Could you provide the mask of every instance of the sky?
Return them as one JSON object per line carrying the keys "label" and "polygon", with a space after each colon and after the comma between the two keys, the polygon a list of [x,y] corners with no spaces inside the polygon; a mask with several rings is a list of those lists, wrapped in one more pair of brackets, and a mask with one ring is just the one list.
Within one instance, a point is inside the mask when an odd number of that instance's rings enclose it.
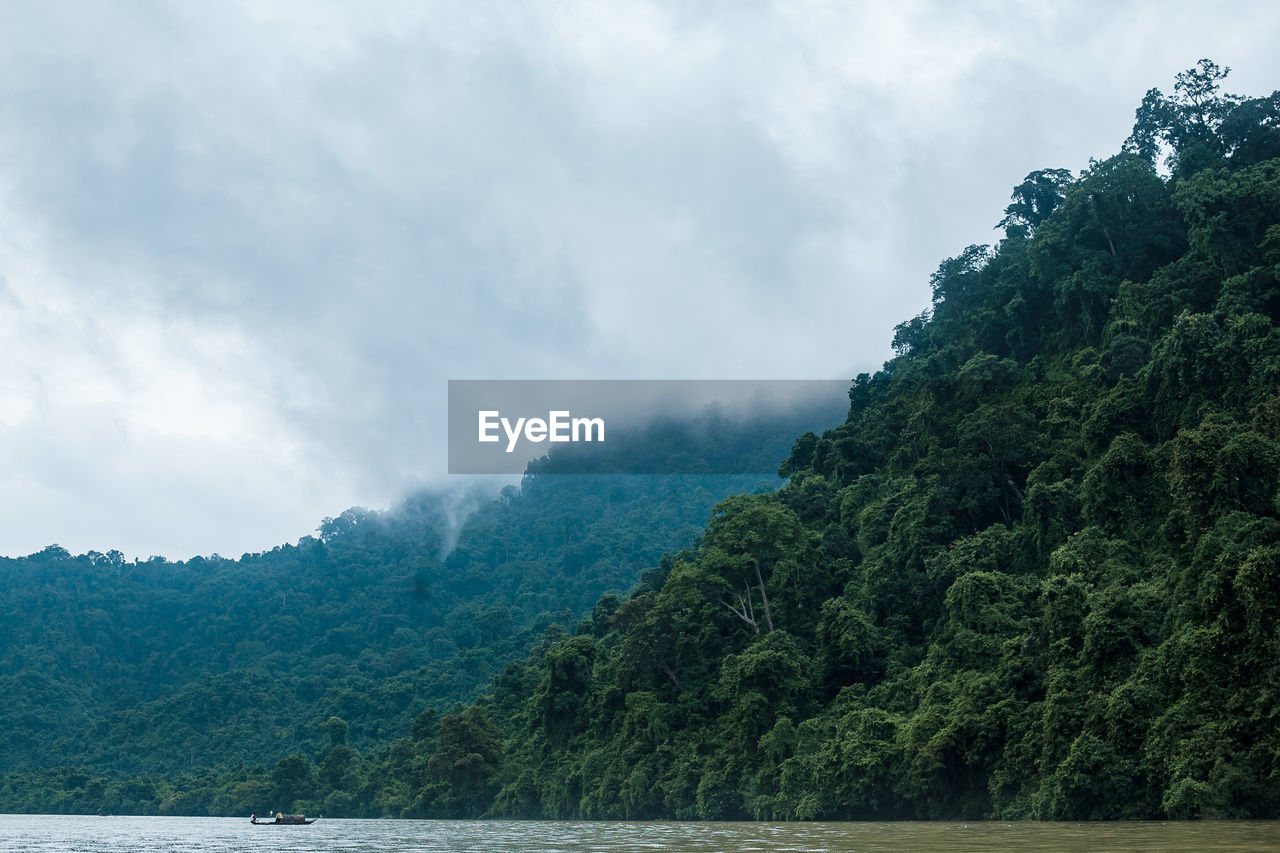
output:
{"label": "sky", "polygon": [[297,540],[349,506],[389,507],[416,489],[446,487],[446,396],[448,379],[848,379],[888,358],[893,326],[929,307],[929,273],[972,243],[992,243],[1012,187],[1035,168],[1080,169],[1119,150],[1146,89],[1172,90],[1174,75],[1205,56],[1232,68],[1227,90],[1257,96],[1280,88],[1278,4],[947,2],[422,2],[0,2],[0,555],[26,555],[56,542],[72,551],[121,549],[129,558],[238,555]]}

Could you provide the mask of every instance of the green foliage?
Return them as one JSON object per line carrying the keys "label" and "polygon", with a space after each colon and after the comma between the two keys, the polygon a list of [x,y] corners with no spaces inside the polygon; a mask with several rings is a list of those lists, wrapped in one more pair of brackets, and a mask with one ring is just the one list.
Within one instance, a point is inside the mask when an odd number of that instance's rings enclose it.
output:
{"label": "green foliage", "polygon": [[[450,534],[455,495],[421,495],[386,513],[354,508],[321,522],[317,537],[235,560],[214,556],[174,563],[159,559],[127,562],[120,553],[73,555],[55,546],[25,558],[0,559],[5,575],[0,653],[0,726],[21,736],[0,739],[0,767],[52,782],[0,788],[0,810],[61,811],[247,813],[300,807],[347,815],[419,813],[436,807],[409,792],[416,781],[391,794],[375,771],[388,744],[411,731],[421,742],[436,738],[439,721],[421,710],[473,699],[507,662],[520,658],[556,621],[569,626],[589,611],[603,635],[620,599],[607,591],[627,589],[666,552],[691,541],[720,497],[777,483],[750,476],[563,476],[549,457],[536,474],[489,503],[473,495],[465,522]],[[309,781],[261,774],[240,779],[235,767],[282,762],[292,755],[311,764]],[[99,784],[65,790],[54,768],[74,766]],[[190,774],[221,780],[166,795],[162,785]],[[786,443],[752,440],[749,452],[784,457]],[[473,792],[438,807],[454,813],[473,808]]]}
{"label": "green foliage", "polygon": [[[238,764],[213,774],[111,776],[72,770],[19,771],[0,780],[0,807],[71,811],[111,801],[138,811],[260,809],[270,797],[352,814],[630,819],[1128,819],[1280,817],[1280,231],[1280,93],[1254,100],[1218,93],[1225,71],[1207,60],[1177,78],[1173,97],[1148,92],[1125,150],[1074,177],[1055,169],[1032,173],[1014,192],[998,247],[971,247],[937,269],[931,309],[895,329],[893,360],[852,382],[846,423],[795,441],[780,491],[720,501],[705,528],[658,557],[638,529],[676,490],[668,483],[630,496],[621,482],[570,496],[552,478],[536,476],[473,519],[452,555],[428,559],[380,536],[377,517],[354,512],[323,524],[320,537],[288,551],[288,587],[235,576],[252,591],[241,604],[279,612],[268,624],[291,639],[277,646],[227,616],[190,610],[183,596],[230,561],[185,566],[191,587],[170,581],[174,567],[49,550],[17,562],[29,626],[6,628],[6,724],[55,749],[69,719],[126,762],[151,725],[186,744],[191,732],[242,715],[237,697],[261,696],[251,727],[300,744],[270,770]],[[154,637],[176,618],[247,638],[218,660],[291,661],[300,637],[334,650],[330,680],[191,679],[188,657],[159,655]],[[377,546],[413,585],[425,614],[421,623],[384,607],[377,573],[354,556]],[[310,596],[304,577],[336,563],[359,579],[300,613],[273,606],[279,595]],[[106,590],[146,583],[132,635],[110,632]],[[403,656],[434,655],[450,667],[387,668],[390,645],[365,656],[350,646],[405,629]],[[105,665],[129,704],[102,720],[94,673]],[[455,699],[492,674],[486,694],[441,716],[426,698]],[[361,732],[382,714],[409,735],[376,745]],[[282,709],[307,697],[314,724],[302,733]],[[369,614],[358,630],[318,618],[354,612]],[[156,688],[173,663],[183,690]],[[344,654],[374,674],[355,682]],[[515,630],[523,647],[491,644]],[[271,561],[245,558],[239,565],[265,571]],[[634,554],[609,573],[610,554]]]}
{"label": "green foliage", "polygon": [[[613,608],[608,630],[600,613],[576,637],[559,639],[530,660],[527,679],[495,685],[487,701],[523,710],[506,726],[505,783],[490,813],[527,816],[811,819],[1273,817],[1280,813],[1277,686],[1280,682],[1280,419],[1277,329],[1280,200],[1275,197],[1274,100],[1219,95],[1223,70],[1206,61],[1177,79],[1174,98],[1149,93],[1125,153],[1094,163],[1078,179],[1054,169],[1033,173],[1014,192],[999,247],[971,247],[934,274],[932,309],[895,329],[893,358],[879,373],[854,380],[846,424],[800,437],[782,470],[791,480],[778,494],[723,502],[699,542]],[[1166,178],[1155,167],[1162,152],[1173,171]]]}

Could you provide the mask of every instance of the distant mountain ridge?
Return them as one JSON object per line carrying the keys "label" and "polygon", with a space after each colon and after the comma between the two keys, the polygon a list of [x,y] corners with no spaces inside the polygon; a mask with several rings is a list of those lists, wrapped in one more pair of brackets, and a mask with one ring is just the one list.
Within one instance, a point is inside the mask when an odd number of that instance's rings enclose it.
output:
{"label": "distant mountain ridge", "polygon": [[[738,491],[774,488],[779,480],[754,476],[570,476],[558,474],[554,453],[518,486],[497,495],[422,493],[385,512],[354,508],[322,522],[315,536],[235,560],[215,556],[178,560],[127,561],[118,551],[73,556],[55,545],[27,557],[1,558],[0,631],[0,728],[12,734],[0,743],[0,769],[41,773],[64,765],[107,776],[202,773],[277,761],[294,752],[313,753],[328,740],[319,723],[333,717],[347,721],[351,746],[363,751],[406,734],[421,709],[470,699],[512,658],[522,654],[554,622],[571,627],[607,591],[625,591],[667,551],[693,540],[716,500]],[[762,453],[758,437],[737,432],[738,452]],[[791,442],[772,430],[774,469]],[[631,452],[652,454],[642,435],[630,439]],[[1,796],[0,807],[24,808]],[[723,441],[716,453],[734,452]]]}

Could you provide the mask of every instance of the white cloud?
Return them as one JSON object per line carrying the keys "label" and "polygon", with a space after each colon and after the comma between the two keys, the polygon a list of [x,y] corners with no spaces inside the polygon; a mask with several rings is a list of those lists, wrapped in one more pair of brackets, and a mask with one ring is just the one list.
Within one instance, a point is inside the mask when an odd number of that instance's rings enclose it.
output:
{"label": "white cloud", "polygon": [[0,553],[19,553],[56,541],[74,549],[121,547],[133,554],[235,553],[297,538],[348,504],[382,505],[442,471],[447,378],[686,377],[833,377],[874,366],[887,355],[892,326],[927,305],[929,272],[968,243],[990,241],[1011,187],[1035,167],[1079,168],[1119,147],[1142,93],[1207,54],[1234,68],[1232,88],[1255,94],[1276,88],[1280,63],[1268,37],[1280,16],[1269,4],[1244,4],[1228,21],[1200,3],[1036,4],[663,3],[303,3],[279,1],[213,5],[39,4],[10,9],[0,41],[0,290],[0,512],[23,521],[0,535]]}
{"label": "white cloud", "polygon": [[26,554],[54,541],[79,550],[113,548],[116,536],[151,545],[144,551],[194,552],[276,544],[284,525],[304,532],[313,526],[317,497],[339,507],[352,489],[328,455],[280,413],[306,404],[312,378],[275,361],[230,320],[181,316],[121,285],[112,299],[102,291],[75,288],[48,257],[43,239],[8,216],[0,230],[0,267],[6,271],[0,320],[0,350],[6,354],[0,379],[0,506],[5,507],[7,547]]}

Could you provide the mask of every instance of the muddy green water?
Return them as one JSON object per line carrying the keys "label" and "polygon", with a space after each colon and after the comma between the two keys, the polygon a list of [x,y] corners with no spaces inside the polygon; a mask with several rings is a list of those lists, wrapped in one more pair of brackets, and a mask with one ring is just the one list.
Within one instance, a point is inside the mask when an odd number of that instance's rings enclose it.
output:
{"label": "muddy green water", "polygon": [[149,853],[156,851],[252,851],[256,853],[342,851],[405,853],[409,851],[546,851],[550,853],[583,853],[587,851],[883,851],[971,851],[994,850],[1073,851],[1280,851],[1280,822],[1116,823],[1075,824],[972,822],[831,823],[742,823],[342,820],[322,820],[310,826],[251,826],[247,819],[215,818],[44,816],[0,815],[0,851],[7,853]]}

